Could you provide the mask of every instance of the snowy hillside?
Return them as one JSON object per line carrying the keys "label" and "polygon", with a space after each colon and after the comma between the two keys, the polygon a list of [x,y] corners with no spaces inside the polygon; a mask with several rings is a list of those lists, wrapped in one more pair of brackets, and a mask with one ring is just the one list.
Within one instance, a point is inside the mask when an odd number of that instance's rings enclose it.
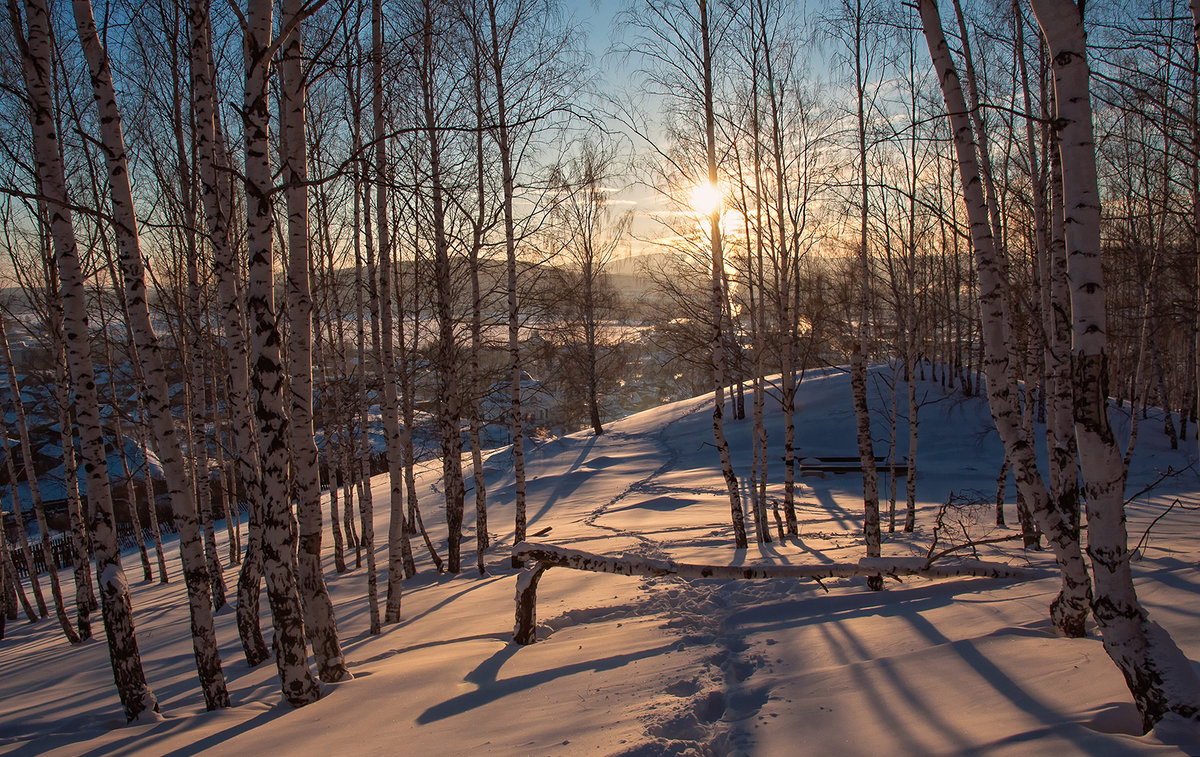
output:
{"label": "snowy hillside", "polygon": [[[1051,569],[1039,580],[906,578],[872,594],[862,579],[734,581],[623,577],[554,568],[540,579],[537,644],[512,644],[516,574],[511,568],[513,478],[503,451],[487,459],[490,528],[497,540],[487,559],[490,575],[437,576],[419,540],[412,542],[422,573],[405,585],[403,621],[369,637],[364,569],[337,574],[327,558],[327,576],[353,681],[325,686],[322,700],[296,711],[281,703],[273,664],[248,669],[241,655],[231,607],[217,615],[217,632],[234,708],[207,714],[197,685],[177,554],[170,585],[134,584],[134,611],[147,675],[162,704],[163,721],[125,727],[102,640],[70,649],[52,621],[11,623],[0,645],[0,754],[120,755],[269,754],[707,755],[1198,754],[1200,737],[1163,731],[1143,737],[1126,687],[1095,636],[1069,641],[1052,635],[1046,611],[1058,585]],[[624,418],[598,438],[586,433],[547,441],[528,454],[530,540],[612,556],[625,554],[717,565],[852,562],[861,557],[861,477],[854,475],[803,476],[798,485],[801,538],[733,550],[727,498],[712,440],[709,399],[698,398]],[[994,528],[994,497],[1002,453],[982,399],[944,394],[937,384],[921,383],[920,443],[916,454],[918,511],[916,532],[885,534],[884,557],[925,557],[939,506],[951,496],[981,504],[948,511],[941,543],[1018,534],[1010,485],[1007,529]],[[1200,530],[1195,510],[1200,477],[1191,469],[1166,479],[1128,507],[1131,547],[1177,497],[1182,503],[1156,523],[1134,568],[1141,599],[1193,660],[1200,660],[1200,623],[1196,611]],[[856,454],[848,377],[832,372],[807,378],[799,392],[798,449],[800,455],[843,456]],[[1173,453],[1154,418],[1142,423],[1129,492],[1195,463],[1195,440]],[[1008,541],[979,547],[979,559],[1052,569],[1051,557]],[[434,460],[418,480],[425,522],[444,540],[438,463]],[[772,496],[782,496],[783,423],[774,400],[768,402]],[[876,369],[874,387],[876,453],[887,455],[887,369]],[[751,421],[726,421],[736,468],[744,479],[751,466]],[[374,479],[378,535],[387,534],[385,476]],[[474,534],[469,520],[463,564],[473,565]],[[900,419],[898,455],[907,456],[907,426]],[[884,511],[890,482],[880,476]]]}

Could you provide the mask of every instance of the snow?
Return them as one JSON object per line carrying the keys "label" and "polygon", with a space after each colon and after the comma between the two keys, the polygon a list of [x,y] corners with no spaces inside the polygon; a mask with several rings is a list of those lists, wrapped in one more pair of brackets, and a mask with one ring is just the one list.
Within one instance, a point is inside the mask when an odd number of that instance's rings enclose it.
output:
{"label": "snow", "polygon": [[[246,668],[229,607],[216,616],[218,638],[234,708],[206,714],[196,679],[182,578],[174,547],[168,560],[172,583],[132,585],[135,618],[147,676],[162,705],[163,721],[124,725],[102,640],[70,649],[52,620],[10,622],[0,646],[0,754],[104,755],[329,753],[450,755],[879,754],[1099,755],[1200,753],[1195,723],[1171,719],[1145,737],[1120,675],[1095,635],[1070,641],[1053,636],[1046,612],[1058,586],[1048,554],[1021,551],[1020,541],[990,544],[957,556],[1045,571],[1046,577],[1028,581],[969,577],[889,580],[884,592],[870,593],[859,578],[727,580],[612,575],[558,568],[545,572],[538,587],[538,642],[524,647],[511,642],[518,573],[510,568],[513,479],[504,450],[485,460],[491,526],[497,544],[486,558],[490,574],[435,575],[419,541],[413,543],[421,573],[405,585],[402,622],[369,637],[364,569],[326,572],[353,681],[323,685],[323,699],[296,711],[281,703],[274,664]],[[612,557],[716,565],[814,565],[858,562],[861,557],[861,478],[851,474],[799,480],[800,538],[734,551],[707,398],[696,398],[615,421],[600,438],[586,432],[548,441],[528,451],[529,529],[531,541]],[[985,504],[994,494],[1001,453],[982,401],[921,384],[930,397],[920,416],[918,531],[885,535],[883,559],[915,566],[928,552],[936,510],[950,495],[976,490]],[[1192,660],[1200,659],[1200,628],[1195,611],[1200,543],[1196,512],[1178,506],[1158,522],[1134,569],[1141,600]],[[1142,423],[1129,489],[1136,492],[1169,467],[1180,472],[1129,506],[1131,543],[1175,500],[1196,501],[1195,441],[1172,453],[1153,418]],[[847,376],[832,372],[807,378],[799,391],[798,454],[831,456],[854,454],[854,424]],[[439,508],[440,463],[431,460],[417,477],[425,520],[444,553],[445,531]],[[751,460],[750,421],[726,420],[738,475],[747,478]],[[772,495],[782,493],[782,420],[770,399]],[[983,536],[986,519],[964,510],[960,522]],[[876,453],[886,455],[885,422],[876,416]],[[473,521],[467,521],[464,563],[473,564]],[[375,502],[386,502],[386,475],[374,478]],[[376,534],[386,534],[386,508],[377,507]],[[872,391],[880,409],[891,404]]]}

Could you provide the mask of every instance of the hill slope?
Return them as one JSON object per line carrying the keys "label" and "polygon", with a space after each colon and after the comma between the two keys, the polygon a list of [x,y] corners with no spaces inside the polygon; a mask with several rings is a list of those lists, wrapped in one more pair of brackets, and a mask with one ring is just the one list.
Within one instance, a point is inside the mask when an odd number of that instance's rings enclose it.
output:
{"label": "hill slope", "polygon": [[[12,624],[0,647],[0,754],[312,754],[607,754],[1105,754],[1197,752],[1200,742],[1168,747],[1157,736],[1134,737],[1138,720],[1123,683],[1096,638],[1064,641],[1051,635],[1046,611],[1057,584],[1053,578],[1024,582],[971,578],[890,582],[883,593],[869,593],[862,578],[814,582],[641,579],[554,569],[540,582],[539,643],[522,648],[511,643],[515,578],[504,551],[511,546],[512,478],[502,452],[488,459],[489,518],[498,545],[488,557],[490,575],[436,576],[417,541],[421,575],[406,584],[403,622],[368,637],[364,569],[327,575],[354,681],[326,687],[323,700],[295,712],[281,704],[271,663],[250,671],[242,660],[230,608],[218,614],[218,633],[235,708],[206,714],[197,688],[177,559],[171,585],[134,585],[135,614],[148,677],[163,703],[164,721],[124,727],[101,641],[70,650],[50,622]],[[716,564],[849,562],[861,556],[861,479],[853,475],[804,476],[798,491],[801,537],[735,552],[705,397],[624,418],[598,438],[585,433],[541,443],[528,455],[530,534],[549,529],[538,541],[612,555],[625,553]],[[939,506],[951,494],[984,504],[952,509],[945,519],[953,538],[995,536],[993,495],[1001,454],[983,402],[921,383],[917,532],[886,535],[885,556],[925,555]],[[1195,610],[1200,543],[1195,514],[1178,506],[1156,524],[1135,572],[1143,599],[1192,659],[1200,659],[1200,627]],[[807,378],[800,390],[798,447],[803,455],[855,454],[848,378],[832,372]],[[1152,420],[1143,425],[1129,490],[1193,463],[1194,452],[1170,452]],[[1200,483],[1193,469],[1166,480],[1128,509],[1133,540],[1178,497],[1194,502]],[[436,462],[418,478],[422,505],[436,543],[445,545]],[[1047,566],[1050,558],[1007,542],[979,549],[981,558]],[[750,420],[727,423],[739,476],[750,472],[750,425]],[[782,419],[770,401],[772,496],[781,496]],[[887,369],[876,368],[873,401],[890,406]],[[887,424],[880,408],[876,423],[877,454],[887,453]],[[376,506],[387,501],[386,476],[373,480]],[[463,563],[472,562],[473,534],[468,533]],[[386,514],[380,513],[375,533],[386,534]]]}

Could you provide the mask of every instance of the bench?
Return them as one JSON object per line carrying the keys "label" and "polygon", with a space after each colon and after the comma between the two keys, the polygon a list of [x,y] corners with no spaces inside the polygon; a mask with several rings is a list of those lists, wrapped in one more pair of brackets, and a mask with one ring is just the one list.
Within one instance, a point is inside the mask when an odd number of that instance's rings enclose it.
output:
{"label": "bench", "polygon": [[536,642],[536,592],[541,578],[549,568],[554,567],[631,576],[671,576],[733,580],[792,578],[819,581],[826,578],[881,575],[896,578],[916,575],[934,578],[969,576],[1029,580],[1045,577],[1049,573],[997,563],[971,560],[937,566],[925,558],[864,558],[854,563],[836,563],[805,565],[700,565],[641,557],[610,557],[550,545],[522,542],[514,546],[513,563],[533,563],[519,573],[517,581],[514,642],[523,646]]}
{"label": "bench", "polygon": [[[803,456],[794,458],[794,465],[800,466],[802,475],[806,473],[862,473],[861,457],[855,456]],[[907,458],[902,457],[895,460],[894,467],[897,476],[908,476],[908,462]],[[875,461],[877,470],[881,472],[889,472],[893,466],[889,466],[887,457],[876,456]]]}

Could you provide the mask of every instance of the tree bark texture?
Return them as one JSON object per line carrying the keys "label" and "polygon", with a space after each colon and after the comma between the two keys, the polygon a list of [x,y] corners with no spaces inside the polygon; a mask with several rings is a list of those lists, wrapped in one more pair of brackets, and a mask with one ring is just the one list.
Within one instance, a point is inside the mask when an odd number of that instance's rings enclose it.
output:
{"label": "tree bark texture", "polygon": [[1020,408],[1011,385],[1009,368],[1007,299],[1004,292],[1006,272],[994,244],[991,223],[976,157],[978,147],[959,79],[945,37],[936,3],[932,0],[920,0],[919,10],[928,46],[941,86],[952,130],[978,275],[987,393],[992,416],[1013,468],[1017,484],[1051,544],[1062,573],[1062,589],[1051,607],[1051,617],[1058,632],[1066,636],[1082,637],[1091,597],[1091,584],[1078,541],[1073,539],[1068,526],[1056,509],[1050,506],[1048,493],[1037,469],[1032,442],[1022,434]]}
{"label": "tree bark texture", "polygon": [[299,536],[298,579],[307,634],[311,641],[320,680],[334,682],[352,678],[342,654],[333,606],[324,579],[321,562],[322,524],[318,452],[314,436],[312,412],[313,397],[312,358],[313,302],[311,297],[307,149],[305,114],[307,90],[303,65],[302,23],[303,3],[299,0],[282,0],[282,22],[292,27],[282,46],[280,115],[282,163],[287,215],[287,272],[288,358],[290,403],[290,450],[295,471]]}
{"label": "tree bark texture", "polygon": [[245,75],[243,122],[245,129],[245,178],[249,264],[248,310],[251,327],[252,386],[255,394],[262,468],[261,540],[266,588],[275,626],[274,645],[283,698],[295,708],[315,701],[321,693],[310,672],[297,578],[297,524],[288,495],[289,433],[284,401],[280,335],[277,324],[274,300],[272,177],[270,155],[268,82],[272,53],[271,40],[272,0],[248,0],[244,33]]}
{"label": "tree bark texture", "polygon": [[28,35],[23,30],[17,0],[8,0],[14,35],[22,52],[22,70],[30,105],[36,175],[46,203],[61,288],[65,353],[75,393],[74,407],[83,451],[92,538],[104,620],[115,683],[127,721],[157,716],[158,700],[146,682],[135,633],[129,589],[120,560],[89,338],[84,282],[65,183],[65,171],[54,112],[50,13],[44,0],[25,0],[25,10]]}
{"label": "tree bark texture", "polygon": [[121,271],[130,323],[145,379],[146,400],[161,462],[166,475],[188,593],[194,653],[207,708],[211,710],[230,706],[217,646],[212,614],[211,578],[197,518],[197,508],[189,487],[190,477],[186,468],[169,401],[168,379],[150,317],[132,193],[129,182],[121,115],[116,103],[106,50],[101,43],[95,24],[90,0],[73,0],[77,28],[89,66],[95,99],[101,116],[100,123]]}
{"label": "tree bark texture", "polygon": [[1054,75],[1057,129],[1062,160],[1064,203],[1064,231],[1071,296],[1074,423],[1085,496],[1088,532],[1088,553],[1092,562],[1095,590],[1092,610],[1103,636],[1105,649],[1124,675],[1147,731],[1169,713],[1195,720],[1200,714],[1200,681],[1186,658],[1164,629],[1150,619],[1138,600],[1131,574],[1124,506],[1125,466],[1108,417],[1108,365],[1105,297],[1100,232],[1101,215],[1085,33],[1081,9],[1069,0],[1030,0],[1050,51]]}

